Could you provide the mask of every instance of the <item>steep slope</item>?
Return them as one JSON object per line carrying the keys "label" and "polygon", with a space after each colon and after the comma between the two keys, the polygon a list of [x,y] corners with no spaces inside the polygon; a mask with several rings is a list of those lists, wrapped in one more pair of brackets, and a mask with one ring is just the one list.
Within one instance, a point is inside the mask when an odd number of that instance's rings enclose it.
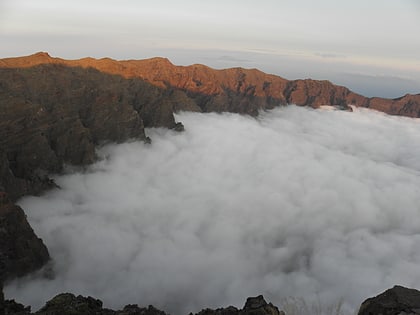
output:
{"label": "steep slope", "polygon": [[175,98],[166,91],[138,79],[125,79],[120,76],[105,74],[91,68],[69,67],[61,65],[49,64],[28,68],[0,69],[0,191],[7,191],[13,200],[25,194],[37,194],[54,184],[45,175],[60,172],[64,164],[85,165],[95,161],[95,146],[106,141],[119,142],[132,138],[146,140],[144,126],[161,126],[171,128],[176,126],[173,114],[175,105],[171,103]]}
{"label": "steep slope", "polygon": [[49,260],[49,253],[42,240],[37,237],[27,221],[24,213],[22,209],[12,203],[4,193],[0,193],[0,283],[5,280],[24,275],[40,268]]}

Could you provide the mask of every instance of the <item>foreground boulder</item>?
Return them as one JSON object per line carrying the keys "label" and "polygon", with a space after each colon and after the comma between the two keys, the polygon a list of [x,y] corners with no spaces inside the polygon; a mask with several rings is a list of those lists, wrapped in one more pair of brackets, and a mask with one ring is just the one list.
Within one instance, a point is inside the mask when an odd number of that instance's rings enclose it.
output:
{"label": "foreground boulder", "polygon": [[387,315],[420,314],[420,291],[399,286],[394,286],[394,287],[386,291],[375,297],[368,299],[362,303],[358,315],[374,315],[378,314]]}
{"label": "foreground boulder", "polygon": [[70,315],[83,314],[87,315],[94,314],[108,314],[103,312],[102,303],[100,300],[89,297],[76,296],[72,294],[68,293],[58,295],[51,300],[47,302],[45,306],[39,310],[36,314],[51,315]]}
{"label": "foreground boulder", "polygon": [[11,202],[6,193],[0,191],[0,281],[22,276],[30,272],[40,269],[50,258],[48,251],[41,239],[37,237],[30,226],[22,209]]}

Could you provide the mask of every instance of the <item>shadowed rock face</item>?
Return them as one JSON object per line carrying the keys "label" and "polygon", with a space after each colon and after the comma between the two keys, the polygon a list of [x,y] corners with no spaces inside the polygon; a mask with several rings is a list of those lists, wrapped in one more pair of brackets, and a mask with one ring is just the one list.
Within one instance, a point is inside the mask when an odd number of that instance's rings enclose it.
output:
{"label": "shadowed rock face", "polygon": [[21,276],[41,268],[50,258],[48,251],[41,239],[37,237],[27,221],[23,210],[19,207],[10,202],[5,193],[0,192],[0,281],[2,281]]}
{"label": "shadowed rock face", "polygon": [[144,126],[151,127],[183,128],[174,121],[172,100],[177,99],[168,92],[138,79],[125,79],[120,76],[105,74],[93,69],[79,68],[72,68],[60,65],[41,65],[34,68],[12,69],[0,69],[0,190],[7,191],[13,201],[24,194],[36,194],[54,185],[46,174],[60,172],[64,164],[85,165],[95,161],[95,146],[106,141],[121,142],[131,138],[145,140]]}
{"label": "shadowed rock face", "polygon": [[386,291],[375,297],[370,298],[363,302],[357,315],[373,315],[380,314],[385,315],[420,314],[420,291],[399,286],[394,286],[394,287]]}
{"label": "shadowed rock face", "polygon": [[4,315],[5,313],[4,305],[5,301],[4,302],[3,286],[1,279],[0,282],[0,315]]}

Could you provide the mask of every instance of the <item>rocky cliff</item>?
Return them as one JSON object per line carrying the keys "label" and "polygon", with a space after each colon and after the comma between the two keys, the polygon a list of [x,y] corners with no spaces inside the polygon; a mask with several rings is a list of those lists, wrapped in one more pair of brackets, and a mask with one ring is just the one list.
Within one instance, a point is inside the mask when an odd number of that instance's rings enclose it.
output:
{"label": "rocky cliff", "polygon": [[29,68],[0,69],[0,189],[9,193],[12,199],[27,194],[36,194],[53,184],[45,174],[61,172],[63,164],[85,165],[95,160],[95,146],[106,141],[120,142],[132,138],[145,140],[144,126],[156,126],[175,127],[172,108],[165,91],[138,79],[127,80],[119,76],[104,74],[92,68],[69,67],[61,65],[41,65]]}
{"label": "rocky cliff", "polygon": [[42,240],[37,237],[27,221],[24,213],[22,209],[11,202],[5,193],[0,193],[0,283],[5,280],[21,276],[34,271],[42,267],[49,259],[49,254],[47,249]]}

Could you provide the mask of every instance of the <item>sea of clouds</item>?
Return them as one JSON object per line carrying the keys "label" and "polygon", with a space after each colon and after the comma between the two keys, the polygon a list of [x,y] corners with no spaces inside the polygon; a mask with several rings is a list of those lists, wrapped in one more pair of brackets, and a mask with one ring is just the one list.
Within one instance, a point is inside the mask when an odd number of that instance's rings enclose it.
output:
{"label": "sea of clouds", "polygon": [[6,296],[38,308],[58,292],[71,292],[101,298],[107,307],[118,308],[128,303],[151,304],[175,315],[187,314],[206,307],[243,306],[246,297],[261,294],[281,308],[283,299],[291,296],[331,306],[342,300],[344,311],[354,312],[363,300],[397,284],[420,288],[420,120],[390,116],[367,110],[350,112],[319,110],[289,106],[262,113],[258,118],[233,114],[180,113],[177,117],[187,128],[182,134],[162,129],[147,130],[153,142],[149,145],[138,142],[104,146],[98,152],[102,159],[84,171],[55,178],[61,188],[47,193],[41,197],[26,197],[19,202],[36,232],[46,243],[54,260],[55,279],[29,277],[9,284],[5,289]]}

